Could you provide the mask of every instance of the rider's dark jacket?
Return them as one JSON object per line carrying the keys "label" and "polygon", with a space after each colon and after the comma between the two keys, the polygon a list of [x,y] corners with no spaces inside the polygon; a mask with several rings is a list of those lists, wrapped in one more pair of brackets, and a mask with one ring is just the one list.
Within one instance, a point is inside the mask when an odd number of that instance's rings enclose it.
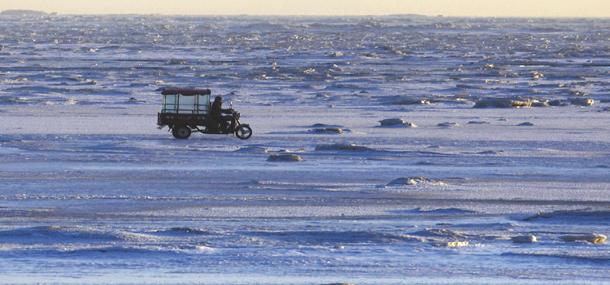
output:
{"label": "rider's dark jacket", "polygon": [[216,120],[220,121],[224,120],[223,112],[224,113],[227,111],[224,109],[222,109],[222,102],[223,101],[215,100],[212,105],[210,113],[211,117],[215,119]]}

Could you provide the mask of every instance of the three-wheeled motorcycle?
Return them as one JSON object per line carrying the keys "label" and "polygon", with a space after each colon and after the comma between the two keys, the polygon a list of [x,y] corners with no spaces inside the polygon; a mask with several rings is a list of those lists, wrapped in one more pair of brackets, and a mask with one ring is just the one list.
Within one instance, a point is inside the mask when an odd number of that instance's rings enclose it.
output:
{"label": "three-wheeled motorcycle", "polygon": [[157,124],[160,129],[167,126],[175,138],[180,139],[188,139],[193,131],[197,131],[206,134],[234,134],[240,139],[244,140],[252,137],[252,128],[247,124],[243,124],[239,121],[240,114],[231,108],[232,122],[229,128],[222,128],[220,122],[213,119],[210,115],[210,110],[211,106],[210,99],[211,91],[208,89],[165,89],[162,91],[163,99],[162,111],[158,113],[158,120]]}

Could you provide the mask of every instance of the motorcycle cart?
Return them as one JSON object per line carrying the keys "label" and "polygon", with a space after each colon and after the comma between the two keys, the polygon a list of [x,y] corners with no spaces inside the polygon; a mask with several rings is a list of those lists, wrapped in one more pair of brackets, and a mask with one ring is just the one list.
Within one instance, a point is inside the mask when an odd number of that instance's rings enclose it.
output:
{"label": "motorcycle cart", "polygon": [[180,139],[188,139],[193,131],[197,131],[206,134],[234,134],[239,138],[243,140],[250,138],[252,135],[252,128],[247,124],[240,124],[240,114],[231,108],[232,121],[229,127],[224,129],[219,122],[211,118],[210,113],[211,104],[210,99],[211,91],[208,89],[165,89],[162,91],[163,99],[162,111],[158,113],[158,120],[157,125],[161,128],[167,126],[175,138]]}

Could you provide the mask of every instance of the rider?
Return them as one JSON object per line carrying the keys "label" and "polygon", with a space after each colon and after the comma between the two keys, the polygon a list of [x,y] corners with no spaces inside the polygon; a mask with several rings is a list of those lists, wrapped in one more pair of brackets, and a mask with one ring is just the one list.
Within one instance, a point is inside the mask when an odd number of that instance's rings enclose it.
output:
{"label": "rider", "polygon": [[[224,131],[228,129],[229,126],[229,122],[233,122],[232,109],[222,109],[222,100],[223,100],[221,96],[219,96],[215,97],[215,98],[211,108],[210,114],[212,118],[216,121],[220,123],[221,127],[221,131],[226,132]],[[223,113],[226,114],[231,114],[228,116],[224,116]]]}

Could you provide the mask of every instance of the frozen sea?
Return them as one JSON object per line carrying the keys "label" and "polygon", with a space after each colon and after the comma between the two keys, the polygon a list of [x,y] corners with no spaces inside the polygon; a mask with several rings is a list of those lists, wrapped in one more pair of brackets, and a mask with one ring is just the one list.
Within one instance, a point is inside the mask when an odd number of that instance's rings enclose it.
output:
{"label": "frozen sea", "polygon": [[[48,15],[0,16],[0,284],[373,284],[610,284],[610,245],[591,238],[610,234],[610,19],[524,19],[427,17],[412,15],[376,17],[200,17],[144,15],[111,16]],[[178,140],[156,125],[163,88],[206,88],[232,102],[255,132],[250,140],[225,135],[193,134],[188,140]],[[474,108],[476,104],[489,101],[523,102],[532,107]],[[299,155],[300,162],[268,160],[271,155]],[[403,124],[382,127],[380,120],[403,119]]]}

